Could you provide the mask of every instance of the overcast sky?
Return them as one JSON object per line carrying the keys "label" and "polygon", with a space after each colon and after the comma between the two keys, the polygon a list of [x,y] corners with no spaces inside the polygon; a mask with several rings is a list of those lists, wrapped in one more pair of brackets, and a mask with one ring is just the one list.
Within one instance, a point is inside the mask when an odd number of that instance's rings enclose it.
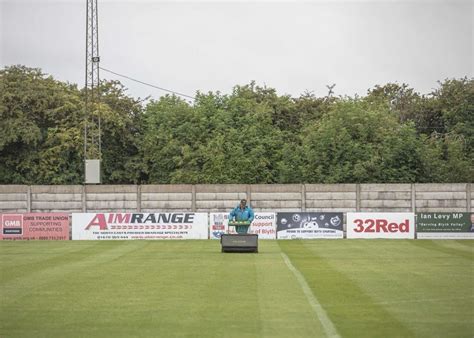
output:
{"label": "overcast sky", "polygon": [[[335,95],[364,95],[369,87],[390,82],[407,83],[421,93],[428,93],[437,86],[437,81],[447,78],[474,77],[474,0],[356,1],[311,1],[273,2],[267,1],[173,2],[145,0],[137,1],[123,1],[99,0],[99,38],[101,66],[143,81],[191,95],[198,91],[219,91],[229,94],[235,84],[247,84],[254,79],[258,84],[276,88],[279,94],[298,96],[308,90],[319,96],[327,95],[326,85],[336,83]],[[0,66],[19,64],[41,68],[59,80],[77,83],[82,87],[85,80],[85,19],[86,0],[50,1],[0,0]],[[144,97],[150,95],[157,98],[165,93],[101,71],[101,78],[120,79],[133,97]]]}

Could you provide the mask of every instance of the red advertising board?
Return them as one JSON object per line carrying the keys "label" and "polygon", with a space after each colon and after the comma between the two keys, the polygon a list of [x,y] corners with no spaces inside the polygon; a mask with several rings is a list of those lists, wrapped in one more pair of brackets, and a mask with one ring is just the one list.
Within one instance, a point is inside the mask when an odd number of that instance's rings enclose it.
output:
{"label": "red advertising board", "polygon": [[0,214],[0,240],[69,240],[69,214],[65,213],[27,213],[25,214]]}

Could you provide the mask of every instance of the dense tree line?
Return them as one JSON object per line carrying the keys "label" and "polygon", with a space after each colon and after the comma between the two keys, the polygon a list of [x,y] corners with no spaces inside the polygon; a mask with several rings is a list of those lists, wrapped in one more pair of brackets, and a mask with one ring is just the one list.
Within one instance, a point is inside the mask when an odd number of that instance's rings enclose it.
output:
{"label": "dense tree line", "polygon": [[[406,85],[390,84],[373,88],[363,97],[319,97],[307,92],[297,98],[277,94],[274,89],[251,84],[235,87],[230,94],[198,92],[193,103],[174,96],[163,96],[157,100],[145,101],[130,97],[119,81],[104,81],[100,87],[101,101],[92,112],[102,116],[103,183],[122,183],[160,184],[173,183],[340,183],[395,182],[474,182],[474,79],[445,79],[430,95],[421,95]],[[79,184],[83,182],[84,167],[83,163],[84,91],[76,86],[58,81],[36,69],[13,65],[0,70],[0,184]]]}

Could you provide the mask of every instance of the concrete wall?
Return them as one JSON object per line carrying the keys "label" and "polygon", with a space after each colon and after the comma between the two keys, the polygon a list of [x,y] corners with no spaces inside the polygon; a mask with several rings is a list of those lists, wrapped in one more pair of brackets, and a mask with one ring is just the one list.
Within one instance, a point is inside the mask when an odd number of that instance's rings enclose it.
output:
{"label": "concrete wall", "polygon": [[233,184],[227,185],[119,185],[55,186],[0,185],[0,212],[128,212],[191,211],[204,212],[227,211],[236,206],[241,198],[246,198],[255,211],[338,211],[347,212],[354,211],[373,212],[430,211],[471,212],[474,201],[472,184],[461,183],[459,184],[306,184],[260,185]]}
{"label": "concrete wall", "polygon": [[139,199],[139,203],[140,209],[136,210],[143,212],[151,212],[164,210],[171,211],[193,211],[193,195],[194,187],[191,185],[145,185],[138,187],[137,195]]}
{"label": "concrete wall", "polygon": [[[389,212],[405,212],[413,210],[412,199],[412,189],[416,189],[416,186],[409,184],[360,184],[360,211],[365,212],[376,212],[380,211]],[[440,196],[441,199],[446,197]]]}
{"label": "concrete wall", "polygon": [[[83,186],[77,185],[72,186],[34,186],[28,187],[30,195],[30,206],[29,208],[31,212],[82,212],[83,208]],[[0,191],[2,191],[1,187]]]}
{"label": "concrete wall", "polygon": [[31,203],[30,199],[31,195],[31,189],[29,186],[15,185],[0,185],[0,212],[15,212],[22,213],[30,211]]}
{"label": "concrete wall", "polygon": [[85,196],[84,197],[86,206],[84,211],[93,212],[114,212],[120,210],[126,212],[138,211],[139,202],[139,187],[135,185],[88,185],[84,187]]}
{"label": "concrete wall", "polygon": [[416,184],[415,197],[416,209],[419,211],[424,211],[428,212],[433,211],[465,211],[468,209],[472,210],[471,207],[472,195],[471,190],[472,184],[462,184],[452,184],[448,185],[440,184]]}
{"label": "concrete wall", "polygon": [[358,210],[358,185],[354,184],[307,184],[303,186],[305,199],[303,204],[305,207],[305,211],[335,211],[350,212]]}
{"label": "concrete wall", "polygon": [[229,211],[237,205],[242,198],[250,199],[249,185],[232,184],[230,185],[195,185],[195,210],[199,212],[220,211]]}

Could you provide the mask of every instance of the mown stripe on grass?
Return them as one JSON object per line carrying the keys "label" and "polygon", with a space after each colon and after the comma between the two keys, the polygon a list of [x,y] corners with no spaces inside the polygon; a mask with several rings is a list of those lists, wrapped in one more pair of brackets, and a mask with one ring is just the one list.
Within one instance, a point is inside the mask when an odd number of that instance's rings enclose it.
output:
{"label": "mown stripe on grass", "polygon": [[325,311],[311,290],[304,277],[294,266],[286,254],[282,252],[281,255],[285,263],[291,272],[293,273],[301,287],[311,307],[315,313],[322,325],[325,333],[327,337],[340,337],[334,325],[327,315]]}
{"label": "mown stripe on grass", "polygon": [[[0,258],[2,262],[0,278],[0,286],[12,280],[30,275],[51,266],[63,264],[66,262],[80,260],[96,254],[98,250],[102,252],[113,249],[115,246],[109,246],[105,249],[97,247],[99,241],[64,242],[42,241],[35,242],[21,241],[17,241],[14,246],[8,245],[14,242],[2,244],[2,250],[0,250]],[[15,248],[15,250],[10,249]]]}
{"label": "mown stripe on grass", "polygon": [[[102,336],[121,337],[134,336],[157,337],[230,337],[259,337],[260,327],[259,311],[256,294],[255,272],[252,266],[253,254],[221,254],[218,241],[149,241],[149,245],[142,250],[130,254],[117,261],[112,261],[102,266],[97,277],[107,285],[107,290],[91,289],[87,299],[104,298],[102,302],[95,305],[95,312],[101,313],[101,322],[94,321],[93,316],[86,316],[87,322],[100,327]],[[80,300],[76,306],[87,310],[88,300]],[[105,295],[120,295],[119,299],[110,298]],[[116,323],[115,327],[107,326],[108,321]]]}
{"label": "mown stripe on grass", "polygon": [[461,246],[468,248],[472,252],[474,252],[474,240],[470,239],[464,239],[460,240],[455,240],[453,241]]}
{"label": "mown stripe on grass", "polygon": [[327,260],[305,246],[303,241],[280,241],[279,245],[291,260],[293,264],[303,275],[313,293],[317,298],[341,336],[358,337],[414,337],[414,333],[395,317],[381,304],[377,304],[372,297],[363,290],[351,277],[333,267]]}
{"label": "mown stripe on grass", "polygon": [[45,285],[57,283],[71,274],[76,274],[80,271],[91,269],[91,267],[113,260],[137,250],[146,245],[145,241],[135,241],[131,243],[122,242],[120,243],[103,243],[98,247],[88,247],[87,250],[81,250],[77,255],[66,255],[61,259],[53,259],[45,265],[39,263],[37,268],[30,270],[26,269],[21,275],[0,284],[1,288],[0,292],[4,302],[13,301],[17,302],[22,298],[27,297]]}
{"label": "mown stripe on grass", "polygon": [[474,257],[473,255],[473,251],[466,250],[463,248],[455,249],[457,248],[446,246],[444,240],[413,240],[408,243],[420,248],[433,251],[444,254],[451,255],[457,257],[466,259],[472,261]]}
{"label": "mown stripe on grass", "polygon": [[[472,332],[472,316],[469,315],[473,299],[468,296],[472,288],[474,269],[471,261],[455,256],[427,250],[412,245],[413,240],[353,240],[348,241],[304,241],[305,247],[323,257],[331,266],[347,276],[368,294],[376,304],[380,304],[418,337],[465,337],[467,332]],[[449,240],[438,241],[440,245],[450,246],[456,244]],[[436,298],[439,301],[429,301]]]}
{"label": "mown stripe on grass", "polygon": [[259,243],[260,249],[259,255],[252,255],[255,259],[257,269],[258,295],[258,301],[260,312],[260,317],[262,328],[261,333],[257,336],[261,338],[314,337],[325,337],[324,329],[318,319],[314,314],[304,294],[295,277],[286,265],[281,256],[281,250],[276,241],[262,241]]}
{"label": "mown stripe on grass", "polygon": [[[194,248],[192,253],[185,256],[186,260],[182,261],[183,266],[176,268],[180,274],[186,274],[188,279],[196,280],[195,295],[189,295],[189,302],[193,302],[199,309],[195,317],[186,321],[186,332],[195,332],[192,336],[201,337],[251,337],[260,336],[262,328],[258,303],[257,288],[258,284],[254,254],[235,254],[221,253],[216,240],[213,244],[213,250],[209,250],[209,245],[204,241],[202,250],[209,251],[199,261],[199,270],[186,272],[186,263],[192,255],[199,255],[199,249]],[[176,284],[177,290],[181,287]]]}

